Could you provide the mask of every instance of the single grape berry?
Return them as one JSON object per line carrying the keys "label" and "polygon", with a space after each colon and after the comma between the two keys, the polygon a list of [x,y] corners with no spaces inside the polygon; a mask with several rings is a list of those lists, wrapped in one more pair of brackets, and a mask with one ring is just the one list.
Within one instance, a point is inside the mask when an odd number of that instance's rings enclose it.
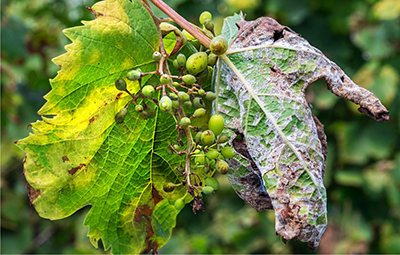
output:
{"label": "single grape berry", "polygon": [[173,65],[175,69],[179,70],[179,65],[177,59],[176,59],[174,60],[173,61]]}
{"label": "single grape berry", "polygon": [[209,177],[205,179],[205,184],[208,186],[213,187],[214,190],[218,190],[220,185],[219,184],[218,180],[212,177]]}
{"label": "single grape berry", "polygon": [[185,66],[186,64],[186,57],[185,55],[180,53],[180,55],[179,53],[176,59],[178,64],[178,67],[181,68]]}
{"label": "single grape berry", "polygon": [[206,159],[205,160],[205,155],[203,154],[199,154],[195,156],[195,160],[194,160],[196,165],[205,165]]}
{"label": "single grape berry", "polygon": [[178,144],[174,144],[173,147],[177,152],[178,150],[179,152],[180,148]]}
{"label": "single grape berry", "polygon": [[236,155],[236,151],[233,148],[229,147],[225,147],[221,149],[221,154],[226,158],[232,158]]}
{"label": "single grape berry", "polygon": [[177,94],[176,94],[172,92],[171,91],[168,95],[171,100],[178,100],[178,98]]}
{"label": "single grape berry", "polygon": [[118,90],[125,91],[126,91],[127,87],[126,82],[122,79],[117,79],[115,82],[115,86]]}
{"label": "single grape berry", "polygon": [[217,98],[216,97],[215,93],[214,93],[210,91],[209,90],[206,94],[205,98],[207,98],[205,99],[209,101],[213,101]]}
{"label": "single grape berry", "polygon": [[141,112],[140,111],[140,115],[143,119],[147,119],[152,118],[155,116],[155,110],[152,106],[148,105],[147,105],[145,109]]}
{"label": "single grape berry", "polygon": [[197,97],[193,99],[193,105],[197,108],[205,108],[205,104],[202,98]]}
{"label": "single grape berry", "polygon": [[209,47],[212,53],[216,55],[221,55],[225,53],[227,51],[228,47],[228,43],[226,39],[222,37],[218,36],[219,37],[215,37],[211,40],[210,47]]}
{"label": "single grape berry", "polygon": [[181,210],[185,207],[185,203],[183,199],[181,198],[177,199],[174,203],[174,205],[177,210]]}
{"label": "single grape berry", "polygon": [[178,97],[181,102],[183,102],[188,101],[190,97],[189,96],[186,92],[180,91],[178,93]]}
{"label": "single grape berry", "polygon": [[218,114],[214,114],[216,115],[211,116],[209,120],[208,127],[214,134],[218,136],[223,131],[224,127],[224,120],[222,116]]}
{"label": "single grape berry", "polygon": [[196,75],[196,79],[198,84],[202,84],[206,82],[209,75],[209,72],[207,67],[206,69],[205,69],[201,72]]}
{"label": "single grape berry", "polygon": [[217,150],[213,149],[209,150],[206,154],[207,158],[211,159],[215,159],[219,156],[219,152]]}
{"label": "single grape berry", "polygon": [[211,52],[208,56],[208,65],[211,66],[215,66],[216,63],[218,59],[218,56],[212,53]]}
{"label": "single grape berry", "polygon": [[177,88],[179,87],[179,83],[174,81],[173,84],[174,87]]}
{"label": "single grape berry", "polygon": [[142,88],[142,93],[145,97],[149,98],[153,97],[153,96],[155,92],[155,91],[154,87],[150,85],[147,85]]}
{"label": "single grape berry", "polygon": [[143,106],[138,104],[138,105],[135,106],[135,110],[138,112],[142,112],[144,109],[144,107]]}
{"label": "single grape berry", "polygon": [[185,127],[187,127],[191,124],[191,120],[187,117],[183,117],[180,121],[180,124]]}
{"label": "single grape berry", "polygon": [[160,110],[164,112],[170,112],[172,109],[172,101],[168,96],[164,96],[160,99],[159,104]]}
{"label": "single grape berry", "polygon": [[196,118],[200,118],[204,116],[206,114],[206,110],[203,108],[199,108],[195,110],[192,116],[192,117]]}
{"label": "single grape berry", "polygon": [[229,141],[229,137],[226,135],[221,135],[218,140],[218,143],[224,143],[228,141]]}
{"label": "single grape berry", "polygon": [[215,168],[218,169],[216,170],[222,174],[227,174],[229,170],[229,166],[227,162],[223,160],[219,159],[218,159],[215,164]]}
{"label": "single grape berry", "polygon": [[204,145],[210,145],[214,143],[215,141],[215,135],[212,130],[207,130],[203,132],[201,136],[201,140]]}
{"label": "single grape berry", "polygon": [[177,109],[180,105],[179,101],[178,100],[174,100],[173,99],[172,104],[173,109]]}
{"label": "single grape berry", "polygon": [[206,69],[208,61],[207,58],[208,57],[206,53],[204,52],[198,52],[193,54],[187,59],[186,64],[186,68],[188,72],[195,75]]}
{"label": "single grape berry", "polygon": [[214,31],[214,23],[211,19],[207,19],[206,21],[205,19],[204,26],[207,30],[208,30],[212,32]]}
{"label": "single grape berry", "polygon": [[182,81],[187,85],[192,85],[196,82],[196,78],[192,75],[191,74],[187,74],[182,77]]}
{"label": "single grape berry", "polygon": [[161,60],[162,56],[160,52],[156,51],[153,53],[153,57],[154,61],[159,62]]}
{"label": "single grape berry", "polygon": [[173,183],[168,183],[163,186],[163,190],[166,192],[171,192],[175,189],[176,185]]}
{"label": "single grape berry", "polygon": [[192,106],[192,102],[191,101],[187,101],[183,103],[183,107],[186,109],[190,109]]}
{"label": "single grape berry", "polygon": [[202,26],[207,19],[212,19],[212,14],[210,12],[206,11],[202,12],[199,18],[199,21]]}
{"label": "single grape berry", "polygon": [[141,77],[141,72],[137,70],[132,70],[130,71],[129,71],[127,75],[127,79],[133,81],[139,80]]}
{"label": "single grape berry", "polygon": [[202,132],[197,132],[199,133],[196,133],[195,137],[195,141],[198,143],[202,142],[201,141]]}
{"label": "single grape berry", "polygon": [[206,92],[202,89],[199,89],[198,92],[199,96],[203,96],[205,93]]}
{"label": "single grape berry", "polygon": [[122,108],[116,115],[115,118],[115,122],[118,124],[122,123],[124,120],[127,113],[127,109],[126,108]]}
{"label": "single grape berry", "polygon": [[169,84],[170,80],[170,79],[169,75],[165,74],[163,74],[160,78],[160,83],[165,85]]}
{"label": "single grape berry", "polygon": [[202,188],[202,192],[205,194],[210,194],[214,192],[214,188],[210,186],[205,186]]}

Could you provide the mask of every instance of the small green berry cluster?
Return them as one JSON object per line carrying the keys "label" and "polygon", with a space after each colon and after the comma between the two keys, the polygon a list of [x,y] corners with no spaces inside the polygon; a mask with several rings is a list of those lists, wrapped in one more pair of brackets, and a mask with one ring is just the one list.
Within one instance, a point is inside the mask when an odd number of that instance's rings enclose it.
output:
{"label": "small green berry cluster", "polygon": [[[193,198],[193,212],[203,209],[202,194],[210,194],[219,188],[219,183],[213,176],[216,171],[222,174],[228,174],[229,166],[226,160],[235,156],[235,150],[225,145],[230,138],[221,134],[225,127],[223,117],[217,114],[212,116],[208,119],[207,105],[216,99],[215,93],[211,91],[204,91],[203,86],[209,83],[214,68],[220,55],[226,51],[228,46],[226,40],[221,37],[214,37],[214,25],[210,12],[203,12],[200,17],[200,22],[203,26],[204,33],[213,38],[210,45],[210,50],[196,52],[187,57],[176,48],[168,55],[161,42],[159,51],[153,52],[153,58],[156,64],[156,70],[152,72],[143,72],[139,69],[130,70],[125,76],[115,80],[115,88],[132,96],[132,100],[115,115],[116,124],[123,123],[128,111],[128,106],[133,103],[136,111],[142,119],[149,119],[155,117],[157,107],[160,111],[172,116],[176,123],[177,137],[176,142],[169,144],[170,153],[177,154],[180,158],[180,165],[175,169],[184,176],[183,181],[177,184],[171,183],[164,184],[163,190],[167,192],[173,192],[177,186],[187,186],[187,191]],[[171,24],[163,22],[160,27],[163,37],[172,31],[177,37],[185,37],[185,31],[182,32]],[[155,75],[160,77],[156,85],[142,84],[142,78],[148,75]],[[139,91],[134,95],[128,90],[127,81],[138,82]],[[186,203],[181,197],[175,203],[175,207],[180,211]],[[170,71],[172,67],[176,70],[177,75],[172,75]],[[187,39],[180,38],[179,42],[186,43]],[[172,66],[168,66],[168,59]]]}

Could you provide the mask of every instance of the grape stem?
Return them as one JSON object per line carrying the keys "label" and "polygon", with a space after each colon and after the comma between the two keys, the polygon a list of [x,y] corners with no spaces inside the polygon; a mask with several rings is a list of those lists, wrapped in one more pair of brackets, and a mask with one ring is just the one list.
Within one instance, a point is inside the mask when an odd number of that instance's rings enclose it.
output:
{"label": "grape stem", "polygon": [[210,42],[211,40],[197,29],[194,26],[181,16],[175,11],[161,0],[149,0],[175,22],[180,26],[187,31],[193,36],[202,44],[207,48],[209,48]]}

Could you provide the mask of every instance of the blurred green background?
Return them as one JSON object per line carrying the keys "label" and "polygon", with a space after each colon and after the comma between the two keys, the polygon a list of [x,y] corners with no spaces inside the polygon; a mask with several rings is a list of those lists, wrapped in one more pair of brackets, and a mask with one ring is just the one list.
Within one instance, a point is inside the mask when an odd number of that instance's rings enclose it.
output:
{"label": "blurred green background", "polygon": [[[213,13],[217,29],[221,27],[223,18],[241,10],[246,14],[246,19],[251,20],[261,16],[270,16],[299,33],[341,67],[357,83],[375,93],[390,111],[390,122],[378,123],[366,116],[357,113],[357,106],[331,95],[323,81],[317,81],[308,88],[307,95],[314,112],[325,126],[329,148],[325,182],[328,194],[328,210],[329,224],[317,253],[400,253],[400,36],[400,0],[394,0],[239,0],[165,0],[186,18],[195,23],[201,11],[208,10]],[[43,96],[51,89],[48,79],[56,75],[58,67],[51,62],[52,58],[65,52],[63,47],[70,42],[62,33],[62,29],[80,25],[80,21],[94,18],[84,7],[93,5],[94,0],[3,0],[1,8],[1,245],[1,253],[105,253],[101,250],[94,249],[86,236],[88,230],[81,225],[88,209],[84,208],[67,219],[53,222],[40,218],[29,203],[24,179],[22,162],[24,155],[12,142],[28,135],[28,124],[38,119],[37,111],[44,102]],[[169,243],[159,251],[165,253],[312,253],[303,242],[292,241],[285,246],[275,234],[273,211],[256,212],[237,197],[226,178],[220,178],[222,188],[215,194],[206,198],[206,211],[194,215],[188,205],[178,217],[177,226]]]}

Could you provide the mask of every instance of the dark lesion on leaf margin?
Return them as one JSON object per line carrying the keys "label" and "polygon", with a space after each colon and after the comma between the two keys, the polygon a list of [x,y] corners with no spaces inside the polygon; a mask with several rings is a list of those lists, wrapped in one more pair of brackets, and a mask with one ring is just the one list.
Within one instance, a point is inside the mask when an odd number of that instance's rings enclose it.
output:
{"label": "dark lesion on leaf margin", "polygon": [[104,14],[97,11],[96,11],[90,7],[86,7],[87,10],[95,16],[95,18],[98,18],[100,16],[104,16]]}
{"label": "dark lesion on leaf margin", "polygon": [[28,183],[27,182],[26,187],[28,191],[28,195],[31,205],[33,205],[34,200],[41,195],[41,192],[40,191],[35,189]]}
{"label": "dark lesion on leaf margin", "polygon": [[142,250],[140,254],[147,254],[151,253],[153,254],[157,254],[158,244],[151,238],[154,236],[154,232],[152,226],[152,217],[154,209],[155,206],[163,199],[157,190],[152,186],[152,199],[154,203],[153,207],[151,207],[147,204],[142,205],[137,207],[134,214],[134,221],[135,227],[140,227],[142,223],[147,221],[146,227],[147,225],[146,234],[146,239],[145,243],[147,244],[145,248]]}
{"label": "dark lesion on leaf margin", "polygon": [[86,164],[81,164],[77,167],[71,168],[72,169],[68,170],[68,172],[70,175],[74,175],[77,171],[84,167],[86,167]]}

